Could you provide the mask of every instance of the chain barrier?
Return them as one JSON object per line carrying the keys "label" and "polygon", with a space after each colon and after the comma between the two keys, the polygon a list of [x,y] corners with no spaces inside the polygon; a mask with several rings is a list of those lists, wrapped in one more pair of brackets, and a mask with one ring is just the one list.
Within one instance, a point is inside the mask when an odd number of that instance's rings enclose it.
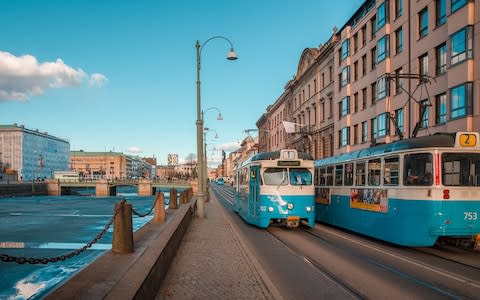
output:
{"label": "chain barrier", "polygon": [[151,214],[155,206],[156,201],[156,197],[153,202],[152,206],[148,212],[144,214],[142,214],[138,212],[132,207],[132,213],[136,215],[137,216],[142,218],[147,216]]}
{"label": "chain barrier", "polygon": [[[104,228],[96,237],[81,248],[63,255],[50,258],[34,258],[18,257],[12,256],[5,254],[0,254],[0,260],[3,262],[15,262],[19,264],[23,264],[27,263],[32,264],[44,264],[53,263],[66,260],[78,255],[85,251],[89,248],[104,236],[113,223],[115,218],[119,211],[119,209],[116,209],[108,224]],[[120,202],[121,206],[120,207],[124,205],[126,201],[123,197]]]}

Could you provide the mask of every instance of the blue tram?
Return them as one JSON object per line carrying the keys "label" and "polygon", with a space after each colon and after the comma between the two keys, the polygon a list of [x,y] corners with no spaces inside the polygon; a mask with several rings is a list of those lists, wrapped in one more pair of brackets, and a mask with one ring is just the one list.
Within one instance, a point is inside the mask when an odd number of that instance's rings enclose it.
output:
{"label": "blue tram", "polygon": [[312,228],[315,222],[314,205],[314,187],[313,183],[314,165],[313,158],[309,155],[290,149],[280,151],[260,153],[255,155],[242,163],[235,169],[235,190],[233,206],[233,210],[237,213],[248,223],[264,228],[273,225],[292,227],[298,227],[300,223],[305,223]]}
{"label": "blue tram", "polygon": [[468,132],[459,132],[451,134],[439,134],[398,141],[315,161],[316,220],[400,245],[409,246],[433,246],[439,237],[471,238],[480,233],[480,142],[478,133]]}

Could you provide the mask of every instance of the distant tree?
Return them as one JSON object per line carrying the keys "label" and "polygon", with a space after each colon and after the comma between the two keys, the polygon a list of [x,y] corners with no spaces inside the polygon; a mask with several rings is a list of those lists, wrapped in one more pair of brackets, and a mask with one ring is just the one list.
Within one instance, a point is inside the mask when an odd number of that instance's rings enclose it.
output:
{"label": "distant tree", "polygon": [[189,153],[185,159],[185,160],[191,164],[193,164],[194,161],[196,161],[196,155],[193,153]]}

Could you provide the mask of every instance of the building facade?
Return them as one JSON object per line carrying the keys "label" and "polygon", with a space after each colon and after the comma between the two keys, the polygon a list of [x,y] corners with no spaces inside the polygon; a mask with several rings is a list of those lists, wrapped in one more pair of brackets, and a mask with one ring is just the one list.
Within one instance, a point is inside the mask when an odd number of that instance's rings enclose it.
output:
{"label": "building facade", "polygon": [[[478,99],[480,70],[474,60],[479,54],[480,39],[476,38],[479,29],[475,26],[479,21],[480,2],[464,0],[366,0],[340,30],[335,30],[328,42],[318,48],[308,48],[302,53],[296,75],[288,84],[293,96],[283,119],[300,124],[299,132],[288,135],[286,145],[309,153],[318,158],[365,148],[378,143],[388,143],[398,139],[433,134],[437,132],[480,131],[480,105],[473,100]],[[276,117],[268,111],[261,117],[261,124],[268,124]],[[260,137],[259,145],[267,144],[266,151],[274,149]]]}
{"label": "building facade", "polygon": [[26,128],[22,125],[12,124],[14,125],[0,125],[0,161],[5,169],[11,170],[8,172],[17,174],[17,180],[27,180],[53,178],[54,171],[64,171],[69,169],[70,153],[70,146],[69,141],[50,135],[46,132],[41,132],[37,130],[31,130]]}

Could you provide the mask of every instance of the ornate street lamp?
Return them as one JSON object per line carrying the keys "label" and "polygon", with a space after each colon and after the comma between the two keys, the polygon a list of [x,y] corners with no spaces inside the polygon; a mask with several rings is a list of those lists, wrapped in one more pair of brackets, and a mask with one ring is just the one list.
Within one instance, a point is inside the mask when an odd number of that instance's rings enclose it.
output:
{"label": "ornate street lamp", "polygon": [[202,44],[197,40],[195,45],[196,49],[197,77],[196,85],[197,93],[197,118],[196,122],[197,138],[197,155],[199,171],[198,174],[198,183],[197,206],[197,213],[200,218],[205,218],[205,208],[204,206],[206,193],[205,184],[206,182],[204,176],[205,172],[204,171],[205,166],[203,150],[204,145],[203,140],[203,117],[201,109],[200,77],[201,61],[201,52],[204,46],[210,41],[214,39],[222,39],[228,42],[230,46],[230,50],[227,55],[227,60],[236,60],[238,57],[234,49],[233,44],[228,38],[221,36],[215,36],[208,39]]}

